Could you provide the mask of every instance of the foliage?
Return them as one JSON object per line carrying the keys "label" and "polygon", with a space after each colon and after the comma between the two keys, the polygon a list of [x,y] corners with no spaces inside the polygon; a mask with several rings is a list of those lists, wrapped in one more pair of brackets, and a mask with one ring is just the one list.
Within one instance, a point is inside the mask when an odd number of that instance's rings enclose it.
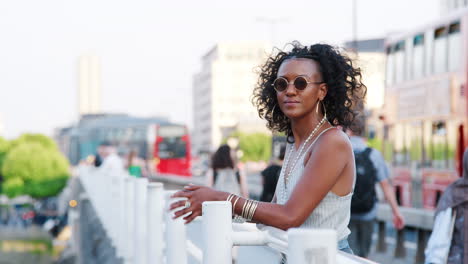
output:
{"label": "foliage", "polygon": [[0,168],[1,168],[3,161],[8,151],[10,143],[9,145],[9,142],[7,140],[1,137],[0,138]]}
{"label": "foliage", "polygon": [[59,178],[39,181],[30,181],[25,184],[24,188],[24,192],[30,196],[39,198],[44,197],[48,197],[57,195],[66,185],[68,180],[68,176],[64,174],[64,176]]}
{"label": "foliage", "polygon": [[366,140],[369,147],[376,149],[381,152],[382,152],[382,140],[379,139],[375,137],[371,139]]}
{"label": "foliage", "polygon": [[33,134],[25,133],[27,134],[23,134],[18,138],[16,139],[11,141],[10,145],[10,149],[12,149],[24,143],[37,143],[44,147],[44,148],[54,150],[58,150],[58,148],[56,144],[51,138],[46,136],[42,134]]}
{"label": "foliage", "polygon": [[24,183],[22,179],[17,177],[6,180],[2,185],[2,187],[3,193],[7,195],[8,197],[12,198],[16,196],[20,195],[24,193]]}
{"label": "foliage", "polygon": [[238,138],[239,142],[239,148],[243,154],[241,158],[242,161],[267,161],[271,158],[272,139],[271,135],[263,133],[251,133],[249,134],[241,132],[235,132],[230,136]]}
{"label": "foliage", "polygon": [[18,179],[24,183],[22,190],[24,194],[28,194],[35,198],[39,198],[57,195],[65,185],[69,175],[69,164],[65,157],[60,153],[51,139],[44,136],[32,135],[34,136],[23,136],[16,140],[14,146],[10,148],[2,166],[2,174],[7,181]]}

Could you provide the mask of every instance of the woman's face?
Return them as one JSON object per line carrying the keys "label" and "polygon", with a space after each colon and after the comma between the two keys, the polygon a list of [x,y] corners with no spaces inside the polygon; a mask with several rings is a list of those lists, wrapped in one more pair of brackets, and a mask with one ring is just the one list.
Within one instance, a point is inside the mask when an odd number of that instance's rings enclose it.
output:
{"label": "woman's face", "polygon": [[299,76],[302,76],[310,82],[322,82],[323,80],[320,72],[318,63],[312,59],[300,58],[286,59],[280,66],[278,72],[278,77],[282,77],[288,80],[290,83],[285,91],[277,92],[277,98],[279,106],[282,111],[288,118],[292,119],[304,117],[308,115],[315,115],[316,107],[319,100],[323,100],[327,91],[326,84],[324,83],[319,84],[309,83],[304,90],[297,90],[292,82]]}

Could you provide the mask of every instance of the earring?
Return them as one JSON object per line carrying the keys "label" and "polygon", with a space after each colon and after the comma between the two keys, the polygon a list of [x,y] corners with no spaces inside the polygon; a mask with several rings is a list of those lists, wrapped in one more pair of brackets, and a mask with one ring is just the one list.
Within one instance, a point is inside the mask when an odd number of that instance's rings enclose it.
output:
{"label": "earring", "polygon": [[273,107],[273,108],[271,112],[273,114],[275,110],[276,106],[276,103]]}
{"label": "earring", "polygon": [[319,100],[317,104],[316,110],[316,114],[319,114],[319,105],[321,105],[323,109],[324,113],[324,117],[326,118],[326,110],[325,106],[323,102],[323,100]]}
{"label": "earring", "polygon": [[321,102],[324,113],[324,118],[326,119],[327,118],[326,109],[325,104],[324,106],[323,100],[319,101]]}

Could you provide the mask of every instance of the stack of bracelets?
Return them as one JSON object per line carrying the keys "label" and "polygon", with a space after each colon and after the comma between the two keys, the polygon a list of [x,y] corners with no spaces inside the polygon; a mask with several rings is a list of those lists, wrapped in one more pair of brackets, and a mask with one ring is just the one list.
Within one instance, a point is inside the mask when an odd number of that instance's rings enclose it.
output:
{"label": "stack of bracelets", "polygon": [[233,221],[238,222],[251,221],[254,215],[256,210],[259,203],[260,202],[252,200],[248,199],[245,199],[244,205],[243,205],[241,214],[240,216],[235,214],[235,207],[237,203],[240,198],[241,197],[233,194],[229,194],[229,195],[226,200],[232,203],[232,214],[235,216]]}

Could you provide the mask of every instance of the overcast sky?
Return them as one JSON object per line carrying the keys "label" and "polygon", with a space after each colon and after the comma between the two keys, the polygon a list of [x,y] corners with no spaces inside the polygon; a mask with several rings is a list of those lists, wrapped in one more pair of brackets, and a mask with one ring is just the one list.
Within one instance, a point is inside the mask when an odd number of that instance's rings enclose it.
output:
{"label": "overcast sky", "polygon": [[[191,84],[193,74],[200,70],[200,57],[219,41],[228,40],[274,40],[276,45],[281,46],[293,40],[308,44],[319,41],[339,44],[352,38],[352,0],[302,1],[243,0],[229,1],[216,0],[176,1],[58,0],[25,0],[9,1],[0,1],[0,119],[3,124],[3,137],[12,138],[24,132],[39,132],[51,135],[54,128],[71,124],[77,120],[77,59],[80,54],[91,53],[101,57],[102,70],[102,110],[109,112],[123,112],[145,116],[157,114],[166,115],[173,121],[191,124],[192,120]],[[439,16],[439,0],[358,0],[358,35],[360,39],[386,36],[389,32],[400,31],[422,25]],[[281,18],[273,36],[270,25],[261,21],[257,18]]]}

